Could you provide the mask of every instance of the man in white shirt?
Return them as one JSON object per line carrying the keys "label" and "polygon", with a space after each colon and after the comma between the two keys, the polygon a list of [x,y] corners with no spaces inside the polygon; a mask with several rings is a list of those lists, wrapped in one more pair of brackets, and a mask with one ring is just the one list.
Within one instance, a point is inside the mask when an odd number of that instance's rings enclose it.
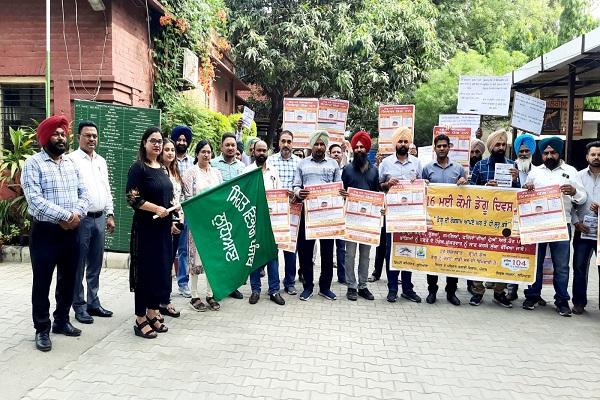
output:
{"label": "man in white shirt", "polygon": [[[88,212],[82,219],[79,227],[77,240],[80,251],[76,275],[72,308],[75,312],[75,317],[79,322],[87,324],[93,323],[93,316],[104,317],[111,317],[113,313],[103,308],[98,297],[100,271],[103,263],[105,236],[105,231],[112,233],[115,227],[113,208],[113,201],[110,188],[106,160],[95,152],[98,143],[98,129],[95,123],[91,121],[80,121],[78,128],[78,136],[79,148],[69,155],[77,167],[86,187],[90,201]],[[85,273],[87,285],[87,302],[84,296],[83,279]]]}
{"label": "man in white shirt", "polygon": [[[537,187],[559,184],[562,193],[565,215],[568,222],[568,230],[570,236],[573,204],[579,205],[585,203],[587,195],[575,168],[565,163],[560,157],[564,148],[564,142],[559,137],[550,137],[542,140],[537,144],[542,156],[543,164],[531,170],[523,187],[529,190],[533,190]],[[568,292],[570,247],[570,240],[542,243],[538,244],[536,279],[533,285],[524,290],[525,298],[523,309],[533,310],[540,299],[543,276],[543,263],[548,245],[549,246],[554,270],[553,281],[555,292],[555,304],[557,311],[561,316],[570,317],[571,311],[569,304],[570,297]]]}
{"label": "man in white shirt", "polygon": [[[268,147],[266,142],[262,140],[258,140],[254,145],[253,156],[256,161],[246,167],[244,172],[248,172],[257,168],[261,168],[264,182],[265,190],[281,189],[282,187],[277,170],[273,166],[266,162],[268,157]],[[270,300],[279,305],[284,305],[285,301],[280,294],[280,287],[278,258],[275,258],[266,264],[268,279],[268,292]],[[256,304],[260,298],[261,284],[261,277],[260,273],[261,267],[250,273],[250,280],[252,293],[249,299],[249,304]]]}

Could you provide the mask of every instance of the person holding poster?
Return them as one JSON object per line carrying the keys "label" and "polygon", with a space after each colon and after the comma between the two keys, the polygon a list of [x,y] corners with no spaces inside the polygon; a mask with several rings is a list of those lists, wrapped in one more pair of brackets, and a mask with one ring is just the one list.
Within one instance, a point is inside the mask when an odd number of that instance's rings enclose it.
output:
{"label": "person holding poster", "polygon": [[585,189],[587,196],[586,202],[576,207],[576,212],[573,216],[575,231],[573,242],[573,269],[574,273],[573,280],[573,313],[578,315],[583,313],[587,302],[588,269],[592,253],[597,251],[597,242],[598,206],[600,202],[600,141],[595,141],[587,144],[586,148],[587,152],[586,157],[588,167],[577,173]]}
{"label": "person holding poster", "polygon": [[[421,179],[422,175],[422,169],[419,159],[409,154],[409,146],[413,139],[412,133],[410,129],[403,127],[397,129],[392,136],[392,143],[395,143],[396,149],[396,153],[386,157],[381,163],[379,167],[379,177],[381,189],[386,192],[401,180],[410,180]],[[412,272],[408,271],[402,271],[401,274],[397,270],[390,270],[390,264],[392,237],[391,233],[386,233],[386,272],[388,280],[388,289],[387,302],[396,302],[398,290],[398,276],[400,274],[402,285],[402,292],[401,297],[413,302],[420,303],[422,299],[413,291],[412,276]]]}
{"label": "person holding poster", "polygon": [[[280,133],[279,144],[280,151],[268,158],[267,162],[274,166],[278,172],[281,183],[281,188],[286,189],[292,193],[293,185],[294,175],[301,158],[292,153],[294,136],[290,131],[285,130]],[[290,295],[296,295],[297,293],[295,286],[296,266],[296,252],[283,251],[285,267],[285,274],[283,282],[285,292]]]}
{"label": "person holding poster", "polygon": [[[362,130],[355,133],[351,140],[351,146],[353,150],[353,161],[342,169],[342,179],[345,189],[354,188],[372,191],[378,191],[379,187],[379,180],[377,168],[369,163],[367,155],[371,147],[371,138],[367,132]],[[368,290],[367,285],[369,262],[369,258],[371,246],[366,244],[358,244],[352,241],[346,241],[345,270],[345,277],[348,287],[346,296],[348,300],[356,301],[359,295],[368,300],[374,300],[373,294]],[[355,272],[355,259],[357,245],[359,249],[358,276],[358,285]]]}
{"label": "person holding poster", "polygon": [[[315,185],[341,181],[341,172],[337,162],[325,156],[329,140],[329,134],[325,131],[317,131],[310,136],[309,143],[312,150],[311,155],[305,158],[299,163],[294,177],[293,188],[295,196],[302,201],[309,195],[310,191],[304,188],[308,185]],[[307,301],[312,297],[314,287],[313,254],[316,240],[306,240],[305,217],[302,213],[297,242],[300,266],[304,279],[304,289],[300,296],[300,300]],[[319,294],[329,300],[336,300],[336,295],[331,290],[331,284],[333,273],[333,239],[320,239],[321,265],[321,275],[319,281]],[[340,195],[346,195],[344,190]]]}
{"label": "person holding poster", "polygon": [[[526,183],[527,177],[533,166],[532,162],[532,158],[536,151],[536,143],[533,135],[527,133],[523,133],[514,140],[513,146],[517,156],[515,164],[519,172],[519,181],[522,183]],[[507,298],[512,302],[518,298],[518,283],[507,284]]]}
{"label": "person holding poster", "polygon": [[[490,157],[483,159],[475,164],[470,180],[470,184],[474,185],[497,186],[497,182],[494,180],[495,170],[495,164],[500,163],[514,165],[513,161],[505,157],[507,146],[508,137],[505,130],[501,129],[490,134],[487,140],[486,146],[490,153]],[[506,308],[512,308],[511,302],[507,299],[504,291],[506,287],[506,283],[496,283],[494,286],[494,302]],[[473,295],[469,301],[469,305],[478,306],[481,304],[485,290],[483,282],[479,281],[473,281],[472,291]],[[516,168],[511,168],[510,171],[513,180],[512,187],[519,188],[518,172]]]}
{"label": "person holding poster", "polygon": [[[262,172],[265,190],[281,189],[281,184],[277,170],[271,165],[267,164],[268,152],[268,146],[266,142],[262,140],[258,140],[254,145],[253,156],[255,162],[245,168],[244,173],[249,172],[257,168],[261,168]],[[285,301],[280,294],[279,266],[277,257],[265,264],[268,276],[268,289],[269,299],[279,305],[284,305]],[[251,304],[256,304],[260,298],[261,286],[261,267],[250,273],[251,295],[248,302]]]}
{"label": "person holding poster", "polygon": [[[466,172],[463,166],[457,163],[452,162],[448,157],[450,146],[450,138],[444,134],[440,134],[434,138],[434,150],[436,154],[436,160],[431,162],[423,168],[422,177],[432,183],[455,184],[462,185],[467,184],[466,176]],[[458,307],[461,303],[456,294],[458,278],[454,277],[447,277],[445,290],[447,294],[447,301]],[[429,293],[426,299],[427,304],[434,304],[436,300],[436,296],[438,289],[438,275],[427,274],[427,280]]]}
{"label": "person holding poster", "polygon": [[[572,220],[573,203],[577,205],[584,205],[587,199],[587,195],[575,168],[567,164],[560,158],[564,148],[564,142],[559,137],[548,137],[538,143],[539,150],[541,151],[543,164],[531,171],[524,186],[525,189],[533,190],[537,187],[559,184],[562,194],[567,222]],[[527,310],[533,310],[540,299],[543,280],[543,264],[547,247],[549,246],[554,270],[553,283],[555,291],[555,304],[557,311],[561,316],[570,317],[572,312],[569,306],[570,297],[568,291],[570,248],[570,239],[562,241],[538,244],[536,281],[524,291],[525,299],[522,307]],[[571,227],[568,223],[569,238],[571,234]]]}

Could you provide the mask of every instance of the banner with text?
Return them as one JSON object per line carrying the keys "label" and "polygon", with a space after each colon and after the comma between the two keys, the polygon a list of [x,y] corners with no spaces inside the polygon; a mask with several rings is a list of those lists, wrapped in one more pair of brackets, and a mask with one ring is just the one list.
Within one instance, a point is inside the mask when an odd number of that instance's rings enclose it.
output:
{"label": "banner with text", "polygon": [[284,102],[283,121],[282,130],[288,130],[294,134],[294,148],[309,148],[309,138],[318,128],[318,120],[319,100],[315,98],[285,98]]}
{"label": "banner with text", "polygon": [[511,74],[501,76],[469,76],[461,75],[459,83],[458,96],[457,112],[461,114],[473,114],[486,115],[507,116],[510,102],[510,95],[512,80]]}
{"label": "banner with text", "polygon": [[413,181],[402,181],[391,187],[385,196],[386,209],[386,232],[424,232],[427,230],[425,197],[426,187],[424,180],[417,180]]}
{"label": "banner with text", "polygon": [[550,186],[540,187],[532,191],[520,191],[517,195],[519,218],[519,222],[521,242],[526,244],[551,242],[569,240],[569,235],[565,216],[563,199],[559,184]]}
{"label": "banner with text", "polygon": [[540,135],[542,128],[546,106],[546,101],[519,92],[515,92],[513,105],[511,126],[536,135]]}
{"label": "banner with text", "polygon": [[305,232],[307,240],[322,239],[343,239],[345,234],[344,198],[338,192],[344,187],[342,181],[316,185],[308,185],[303,188],[309,190],[309,196],[304,200],[305,216]]}
{"label": "banner with text", "polygon": [[266,195],[268,206],[271,224],[275,240],[278,245],[283,244],[288,244],[291,242],[290,219],[290,207],[288,191],[285,189],[276,189],[272,190],[266,190]]}
{"label": "banner with text", "polygon": [[[463,166],[468,176],[469,173],[470,165],[470,144],[472,133],[470,127],[451,127],[435,126],[433,130],[433,138],[441,134],[444,134],[448,136],[450,140],[450,148],[448,154],[449,159]],[[432,161],[435,157],[435,151],[432,155]]]}
{"label": "banner with text", "polygon": [[346,125],[349,106],[349,101],[345,100],[321,98],[319,102],[318,129],[328,131],[330,138],[329,145],[334,144],[342,145],[345,137]]}
{"label": "banner with text", "polygon": [[353,188],[348,188],[348,195],[346,199],[346,232],[345,239],[349,241],[370,245],[378,246],[380,241],[380,235],[383,217],[382,212],[384,208],[384,198],[385,194],[381,192],[376,192]]}
{"label": "banner with text", "polygon": [[446,127],[467,127],[471,128],[472,139],[476,139],[476,130],[480,127],[481,123],[481,115],[457,114],[440,114],[438,118],[438,125]]}
{"label": "banner with text", "polygon": [[424,233],[393,233],[392,268],[451,276],[483,281],[531,283],[535,280],[536,262],[536,245],[522,245],[518,236],[512,232],[513,218],[516,207],[516,191],[511,189],[501,189],[492,187],[431,184],[427,190],[427,211],[430,230]]}
{"label": "banner with text", "polygon": [[290,242],[286,243],[278,244],[278,248],[285,251],[292,252],[292,253],[296,252],[298,233],[299,228],[302,209],[303,206],[302,203],[291,203],[290,206],[290,223],[289,227],[290,233]]}
{"label": "banner with text", "polygon": [[392,143],[392,135],[399,127],[406,127],[410,129],[413,138],[410,142],[414,142],[414,123],[415,105],[380,105],[379,107],[378,124],[379,140],[378,142],[379,148],[378,152],[382,154],[391,154],[395,153],[395,143]]}

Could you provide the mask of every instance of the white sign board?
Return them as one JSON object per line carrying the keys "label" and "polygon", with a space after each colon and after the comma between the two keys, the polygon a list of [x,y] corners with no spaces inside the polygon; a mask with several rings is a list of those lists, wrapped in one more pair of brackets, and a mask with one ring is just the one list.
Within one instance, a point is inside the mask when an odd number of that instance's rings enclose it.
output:
{"label": "white sign board", "polygon": [[513,105],[511,126],[536,135],[540,135],[541,133],[546,107],[546,101],[519,92],[515,92]]}
{"label": "white sign board", "polygon": [[473,114],[486,115],[507,116],[509,107],[512,76],[509,74],[502,76],[460,76],[457,111],[460,114]]}
{"label": "white sign board", "polygon": [[439,121],[437,125],[447,127],[467,127],[471,128],[472,138],[475,138],[476,132],[480,126],[481,122],[481,115],[455,114],[439,114]]}
{"label": "white sign board", "polygon": [[432,162],[434,155],[433,151],[433,147],[434,146],[431,145],[427,146],[423,146],[418,148],[418,158],[422,166],[424,166]]}
{"label": "white sign board", "polygon": [[197,87],[199,78],[199,72],[198,68],[199,60],[196,54],[190,50],[184,47],[183,52],[184,57],[183,64],[183,79],[190,83],[193,87]]}
{"label": "white sign board", "polygon": [[249,108],[245,106],[244,107],[242,117],[243,122],[242,126],[249,129],[254,118],[255,112]]}

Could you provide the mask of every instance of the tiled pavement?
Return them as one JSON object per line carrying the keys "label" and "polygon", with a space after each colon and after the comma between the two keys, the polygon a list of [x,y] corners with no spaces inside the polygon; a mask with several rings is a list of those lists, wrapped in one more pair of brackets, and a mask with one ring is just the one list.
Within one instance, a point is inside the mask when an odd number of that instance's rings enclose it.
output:
{"label": "tiled pavement", "polygon": [[[281,308],[270,301],[264,292],[258,304],[248,305],[249,286],[243,286],[244,300],[224,299],[221,311],[197,313],[188,308],[186,299],[175,297],[174,302],[183,312],[179,319],[168,319],[169,332],[154,340],[143,340],[133,335],[133,298],[128,291],[127,270],[103,270],[101,281],[101,298],[106,307],[116,312],[112,319],[97,319],[93,325],[81,326],[84,335],[76,339],[52,334],[53,350],[47,354],[35,350],[30,312],[31,271],[29,264],[0,264],[0,306],[4,315],[4,327],[0,331],[0,399],[57,399],[351,399],[600,399],[600,312],[598,308],[598,277],[594,267],[590,274],[590,303],[584,316],[559,317],[550,304],[530,312],[518,307],[508,310],[492,304],[489,292],[479,308],[469,306],[464,280],[459,283],[462,306],[455,307],[447,303],[443,294],[435,305],[409,303],[403,299],[393,305],[385,301],[386,289],[385,279],[370,285],[377,300],[350,302],[345,299],[345,286],[333,284],[339,300],[332,302],[315,295],[308,303],[284,294],[287,304]],[[425,297],[426,287],[424,276],[414,274],[416,291]],[[546,287],[543,296],[549,301],[552,297],[552,288]]]}

